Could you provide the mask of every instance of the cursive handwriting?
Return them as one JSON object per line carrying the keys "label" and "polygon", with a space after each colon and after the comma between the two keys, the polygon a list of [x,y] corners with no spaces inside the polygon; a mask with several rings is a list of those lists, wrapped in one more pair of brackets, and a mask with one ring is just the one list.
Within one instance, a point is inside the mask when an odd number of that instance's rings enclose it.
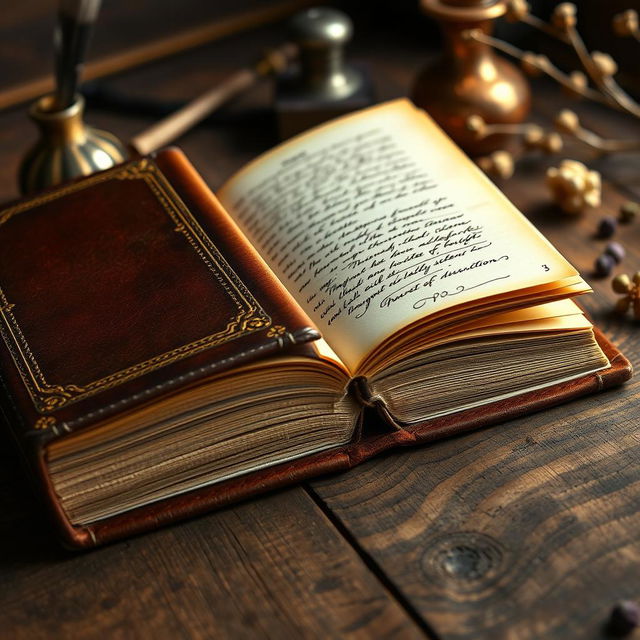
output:
{"label": "cursive handwriting", "polygon": [[309,311],[330,326],[343,317],[363,318],[374,309],[388,309],[419,293],[422,307],[429,301],[435,302],[445,294],[424,296],[424,290],[439,286],[440,282],[467,272],[477,271],[509,256],[483,257],[493,244],[477,218],[457,208],[447,193],[442,192],[429,173],[395,142],[392,134],[373,128],[364,132],[312,151],[303,149],[281,161],[278,169],[253,186],[235,205],[234,211],[254,242],[277,268],[284,280],[307,305]]}
{"label": "cursive handwriting", "polygon": [[279,147],[239,173],[222,191],[223,202],[249,239],[347,364],[355,367],[381,340],[418,319],[450,306],[536,283],[540,273],[548,280],[566,271],[553,251],[456,149],[431,122],[407,103],[379,107],[320,128]]}

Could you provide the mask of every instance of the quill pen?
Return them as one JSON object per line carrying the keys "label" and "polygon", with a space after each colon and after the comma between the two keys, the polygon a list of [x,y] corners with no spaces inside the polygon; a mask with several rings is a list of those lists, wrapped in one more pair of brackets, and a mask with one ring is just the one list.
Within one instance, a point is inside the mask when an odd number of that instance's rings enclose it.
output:
{"label": "quill pen", "polygon": [[84,61],[91,33],[99,11],[101,0],[59,0],[58,21],[54,37],[56,82],[55,103],[57,109],[62,110],[73,104],[78,85],[81,67]]}

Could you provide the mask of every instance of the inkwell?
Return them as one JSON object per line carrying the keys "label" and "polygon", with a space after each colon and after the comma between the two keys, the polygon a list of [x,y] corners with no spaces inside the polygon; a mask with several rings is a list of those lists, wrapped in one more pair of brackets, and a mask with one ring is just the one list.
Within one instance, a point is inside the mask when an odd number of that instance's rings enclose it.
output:
{"label": "inkwell", "polygon": [[84,98],[77,92],[81,67],[85,57],[89,40],[100,6],[100,0],[60,0],[55,37],[55,66],[56,88],[54,93],[43,97],[31,106],[29,114],[39,129],[40,137],[24,158],[19,169],[19,187],[22,194],[30,194],[73,178],[107,169],[125,160],[127,155],[124,145],[113,135],[86,125],[83,118]]}

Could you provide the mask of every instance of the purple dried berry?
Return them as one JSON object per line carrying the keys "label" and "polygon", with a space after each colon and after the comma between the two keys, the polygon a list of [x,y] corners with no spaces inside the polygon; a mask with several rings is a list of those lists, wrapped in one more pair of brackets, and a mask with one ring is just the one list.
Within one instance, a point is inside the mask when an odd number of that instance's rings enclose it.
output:
{"label": "purple dried berry", "polygon": [[624,247],[620,243],[613,241],[608,244],[605,249],[605,254],[609,255],[619,264],[624,258],[626,253]]}
{"label": "purple dried berry", "polygon": [[610,238],[615,232],[617,227],[617,223],[616,219],[611,216],[604,216],[599,223],[597,235],[601,238]]}
{"label": "purple dried berry", "polygon": [[609,276],[615,266],[615,262],[614,258],[610,255],[605,253],[598,257],[595,263],[595,274],[600,277],[604,277]]}
{"label": "purple dried berry", "polygon": [[619,636],[624,636],[630,634],[640,623],[640,608],[634,601],[620,601],[613,609],[611,613],[608,625],[608,629],[609,633]]}

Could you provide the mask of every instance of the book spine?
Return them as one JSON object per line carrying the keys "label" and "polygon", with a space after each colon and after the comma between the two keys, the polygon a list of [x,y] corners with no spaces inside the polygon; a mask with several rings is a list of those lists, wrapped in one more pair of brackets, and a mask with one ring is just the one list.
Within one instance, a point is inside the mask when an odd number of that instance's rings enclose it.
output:
{"label": "book spine", "polygon": [[349,392],[352,396],[361,406],[374,409],[387,425],[391,427],[395,430],[403,430],[403,428],[394,418],[390,412],[385,401],[380,395],[373,393],[368,380],[365,376],[358,376],[351,379],[348,388]]}

